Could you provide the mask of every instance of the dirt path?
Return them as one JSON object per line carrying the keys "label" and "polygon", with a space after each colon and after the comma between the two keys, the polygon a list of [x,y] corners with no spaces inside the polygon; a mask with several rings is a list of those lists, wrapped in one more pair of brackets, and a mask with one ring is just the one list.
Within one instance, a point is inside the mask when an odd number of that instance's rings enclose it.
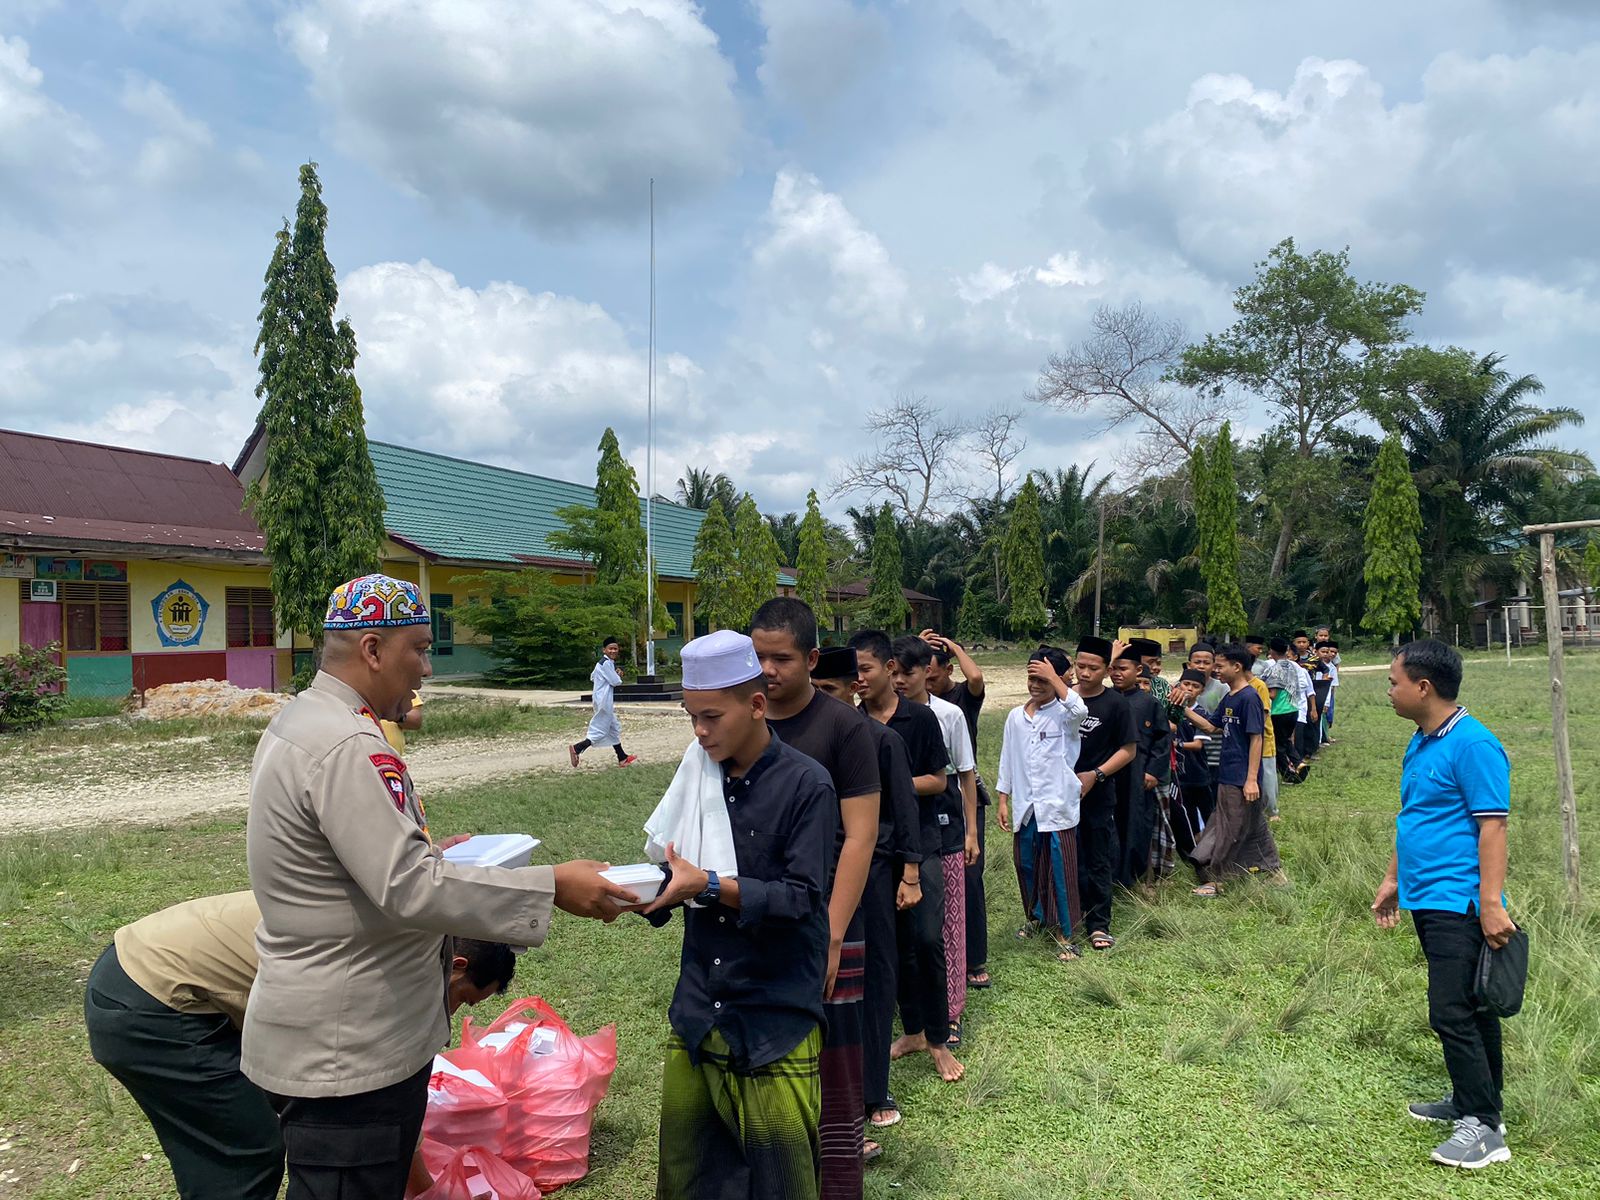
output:
{"label": "dirt path", "polygon": [[[174,764],[164,752],[171,742],[153,741],[54,755],[50,781],[35,779],[4,787],[5,801],[0,806],[0,835],[40,829],[85,828],[111,823],[154,823],[243,809],[248,803],[249,766],[220,760],[210,764],[189,756]],[[420,743],[407,758],[415,781],[425,796],[539,770],[572,771],[567,759],[568,735],[534,737],[462,738]],[[677,762],[687,742],[688,730],[683,714],[672,709],[619,706],[627,750],[645,762]],[[603,748],[586,754],[580,770],[615,769],[613,753]],[[190,744],[206,739],[183,739]]]}

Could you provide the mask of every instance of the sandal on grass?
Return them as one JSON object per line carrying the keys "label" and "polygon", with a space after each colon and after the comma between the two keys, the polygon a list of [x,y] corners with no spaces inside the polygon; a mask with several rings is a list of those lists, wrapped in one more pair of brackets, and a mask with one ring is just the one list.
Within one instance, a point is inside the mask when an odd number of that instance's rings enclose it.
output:
{"label": "sandal on grass", "polygon": [[980,990],[987,989],[993,986],[993,980],[986,969],[981,969],[975,972],[969,971],[967,975],[967,984],[969,988]]}
{"label": "sandal on grass", "polygon": [[1028,940],[1036,936],[1037,930],[1033,924],[1029,923],[1019,928],[1014,935],[1017,940]]}
{"label": "sandal on grass", "polygon": [[1217,898],[1221,893],[1220,888],[1214,883],[1206,883],[1192,889],[1192,895],[1203,898]]}
{"label": "sandal on grass", "polygon": [[864,1143],[863,1160],[865,1163],[869,1163],[882,1156],[884,1152],[883,1146],[875,1142],[869,1140]]}
{"label": "sandal on grass", "polygon": [[1097,951],[1104,951],[1113,948],[1116,944],[1116,939],[1106,931],[1096,931],[1090,935],[1090,948]]}
{"label": "sandal on grass", "polygon": [[962,1034],[961,1023],[959,1020],[950,1022],[950,1032],[945,1044],[951,1050],[955,1050],[960,1048],[962,1044]]}
{"label": "sandal on grass", "polygon": [[1075,944],[1065,940],[1057,940],[1056,944],[1057,950],[1056,957],[1058,962],[1066,963],[1077,961],[1081,958],[1081,952]]}
{"label": "sandal on grass", "polygon": [[868,1117],[869,1124],[875,1129],[883,1129],[895,1126],[902,1121],[903,1115],[899,1109],[897,1102],[891,1095],[885,1105],[872,1111]]}

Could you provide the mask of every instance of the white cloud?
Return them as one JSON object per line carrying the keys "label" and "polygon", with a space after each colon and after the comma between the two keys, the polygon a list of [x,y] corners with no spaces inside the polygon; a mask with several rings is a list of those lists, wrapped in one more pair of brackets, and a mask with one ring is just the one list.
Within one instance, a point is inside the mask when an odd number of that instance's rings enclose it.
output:
{"label": "white cloud", "polygon": [[[372,437],[430,446],[449,453],[579,480],[587,479],[601,427],[615,424],[630,455],[643,438],[647,385],[647,360],[613,317],[597,304],[498,281],[477,289],[462,284],[449,272],[425,260],[415,263],[384,262],[356,270],[341,282],[341,301],[349,310],[360,350],[358,369]],[[697,419],[700,369],[684,355],[657,352],[657,382],[659,410],[681,425]]]}
{"label": "white cloud", "polygon": [[84,121],[45,94],[43,73],[31,63],[29,46],[23,39],[0,37],[0,182],[0,213],[7,210],[29,224],[54,225],[64,208],[73,208],[100,195],[103,148],[98,137]]}
{"label": "white cloud", "polygon": [[53,300],[9,346],[0,345],[0,407],[7,425],[58,435],[222,460],[241,444],[255,415],[254,374],[247,333],[209,318],[188,305],[149,294],[64,295]]}
{"label": "white cloud", "polygon": [[855,218],[839,195],[827,192],[815,176],[791,167],[777,174],[766,216],[766,229],[752,256],[760,281],[774,286],[765,298],[775,306],[810,314],[814,323],[825,324],[836,339],[869,335],[913,335],[923,327],[924,318],[912,302],[905,276],[893,263],[882,241]]}
{"label": "white cloud", "polygon": [[294,10],[283,22],[289,46],[310,74],[313,92],[327,108],[341,142],[396,180],[444,207],[470,199],[531,226],[560,228],[639,215],[651,176],[664,199],[683,201],[731,174],[740,128],[732,68],[690,0],[580,0],[533,4],[518,0],[418,0],[401,6],[370,0],[319,0]]}
{"label": "white cloud", "polygon": [[765,91],[781,104],[812,117],[835,112],[876,64],[888,43],[888,22],[879,11],[859,8],[849,0],[758,0],[757,9],[767,31],[757,75]]}

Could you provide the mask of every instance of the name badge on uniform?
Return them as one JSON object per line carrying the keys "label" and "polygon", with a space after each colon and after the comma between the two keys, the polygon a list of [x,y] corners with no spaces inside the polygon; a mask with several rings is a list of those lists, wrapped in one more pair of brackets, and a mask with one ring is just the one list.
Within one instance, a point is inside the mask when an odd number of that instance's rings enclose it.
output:
{"label": "name badge on uniform", "polygon": [[950,823],[950,818],[948,814],[938,814],[938,824],[941,826],[948,826]]}

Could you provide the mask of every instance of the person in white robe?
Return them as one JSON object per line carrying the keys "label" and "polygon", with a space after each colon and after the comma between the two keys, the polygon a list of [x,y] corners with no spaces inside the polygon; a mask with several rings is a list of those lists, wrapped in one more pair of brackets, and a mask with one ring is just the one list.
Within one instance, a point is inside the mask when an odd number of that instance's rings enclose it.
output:
{"label": "person in white robe", "polygon": [[621,743],[620,726],[615,707],[615,688],[623,682],[616,664],[621,652],[620,642],[615,638],[607,638],[602,647],[602,654],[591,674],[593,712],[585,739],[569,747],[569,762],[577,768],[582,754],[592,746],[610,746],[614,748],[619,766],[630,766],[637,762],[637,757],[626,753]]}

